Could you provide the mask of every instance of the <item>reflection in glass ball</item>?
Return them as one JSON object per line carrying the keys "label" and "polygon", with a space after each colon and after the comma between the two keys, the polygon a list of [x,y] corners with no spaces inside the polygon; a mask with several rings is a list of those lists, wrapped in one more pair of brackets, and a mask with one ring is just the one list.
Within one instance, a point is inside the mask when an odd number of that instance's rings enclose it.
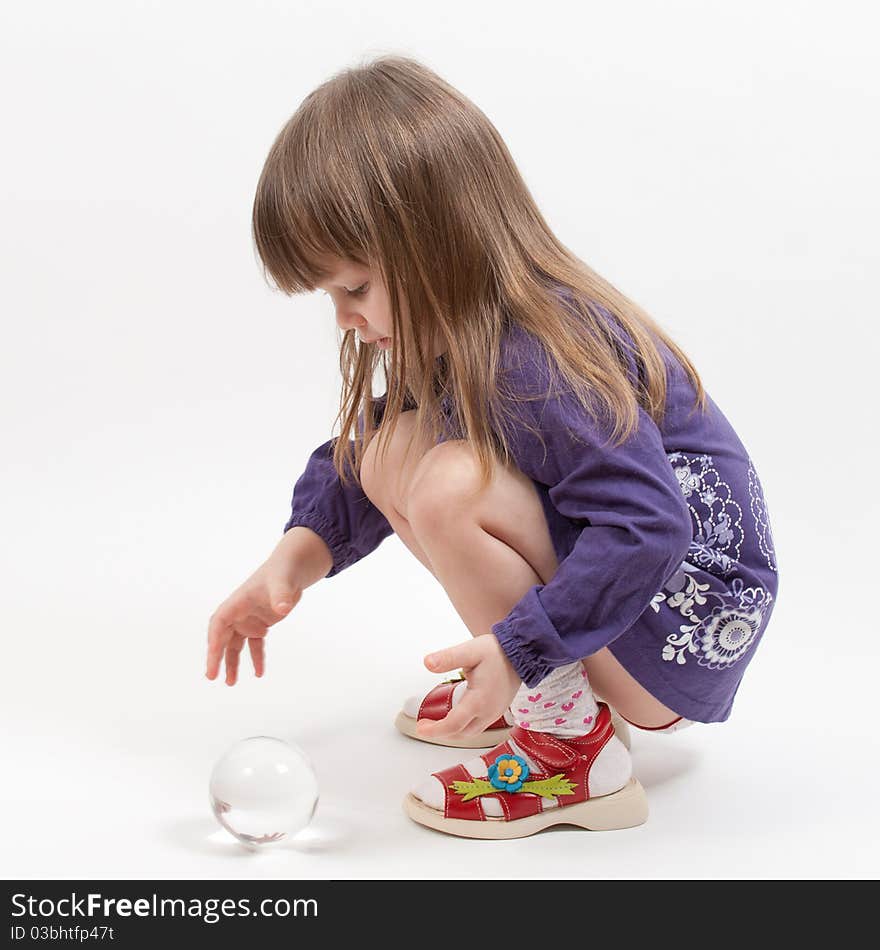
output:
{"label": "reflection in glass ball", "polygon": [[219,823],[240,841],[252,848],[268,845],[287,839],[305,828],[312,819],[318,800],[318,785],[316,775],[305,753],[296,745],[274,737],[258,736],[238,741],[217,762],[210,777],[209,792],[212,809]]}

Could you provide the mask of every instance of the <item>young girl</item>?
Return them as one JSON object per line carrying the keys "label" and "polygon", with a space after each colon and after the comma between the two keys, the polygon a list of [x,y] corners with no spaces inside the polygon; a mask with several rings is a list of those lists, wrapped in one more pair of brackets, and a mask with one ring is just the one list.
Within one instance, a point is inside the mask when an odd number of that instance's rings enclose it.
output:
{"label": "young girl", "polygon": [[[443,587],[473,638],[426,657],[428,670],[462,672],[403,705],[396,725],[413,738],[464,748],[490,747],[488,752],[416,780],[403,805],[415,822],[453,834],[483,838],[519,837],[559,822],[600,830],[638,825],[647,818],[646,794],[632,772],[624,721],[658,733],[728,719],[739,684],[768,623],[777,592],[777,570],[762,486],[747,451],[683,352],[646,313],[558,242],[539,212],[498,132],[478,108],[433,72],[409,58],[390,56],[340,72],[310,94],[276,137],[259,180],[252,217],[256,247],[276,286],[289,295],[322,289],[332,300],[342,337],[341,435],[316,448],[297,482],[282,539],[268,560],[215,611],[209,623],[207,677],[214,679],[224,658],[227,684],[234,685],[245,641],[258,677],[264,671],[264,637],[314,582],[347,569],[394,532]],[[374,398],[372,381],[381,366],[386,392]]]}

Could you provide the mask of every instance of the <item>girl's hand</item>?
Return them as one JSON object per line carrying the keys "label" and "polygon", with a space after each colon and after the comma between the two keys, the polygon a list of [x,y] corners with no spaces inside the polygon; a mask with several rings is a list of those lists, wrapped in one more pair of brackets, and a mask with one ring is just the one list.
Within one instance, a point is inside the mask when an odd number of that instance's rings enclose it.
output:
{"label": "girl's hand", "polygon": [[500,716],[509,706],[521,684],[521,680],[508,659],[494,634],[484,634],[462,643],[427,656],[424,661],[427,669],[438,673],[461,669],[468,684],[464,696],[442,720],[420,720],[416,727],[420,736],[427,737],[460,738],[478,735]]}
{"label": "girl's hand", "polygon": [[285,617],[302,597],[302,587],[292,578],[288,559],[279,551],[274,554],[215,610],[209,621],[206,677],[212,680],[217,676],[221,660],[225,654],[226,685],[234,685],[237,679],[240,653],[247,641],[256,677],[262,676],[265,669],[265,639],[269,627]]}

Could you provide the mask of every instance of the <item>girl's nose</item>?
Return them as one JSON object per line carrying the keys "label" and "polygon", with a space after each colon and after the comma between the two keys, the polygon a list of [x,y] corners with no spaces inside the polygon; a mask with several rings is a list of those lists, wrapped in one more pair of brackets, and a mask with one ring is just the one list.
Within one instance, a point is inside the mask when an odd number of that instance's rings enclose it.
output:
{"label": "girl's nose", "polygon": [[337,312],[337,322],[339,326],[343,331],[360,328],[366,325],[366,321],[362,316],[352,313],[343,313]]}

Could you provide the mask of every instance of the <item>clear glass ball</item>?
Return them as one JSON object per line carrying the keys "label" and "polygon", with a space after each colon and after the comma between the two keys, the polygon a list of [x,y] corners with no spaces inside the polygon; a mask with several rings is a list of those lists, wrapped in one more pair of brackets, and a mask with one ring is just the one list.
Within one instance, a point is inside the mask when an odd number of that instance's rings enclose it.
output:
{"label": "clear glass ball", "polygon": [[295,835],[310,823],[317,805],[319,793],[316,775],[305,753],[296,745],[274,737],[256,736],[237,741],[217,762],[210,777],[209,793],[212,809],[219,823],[241,842],[251,847],[260,847],[277,843]]}

